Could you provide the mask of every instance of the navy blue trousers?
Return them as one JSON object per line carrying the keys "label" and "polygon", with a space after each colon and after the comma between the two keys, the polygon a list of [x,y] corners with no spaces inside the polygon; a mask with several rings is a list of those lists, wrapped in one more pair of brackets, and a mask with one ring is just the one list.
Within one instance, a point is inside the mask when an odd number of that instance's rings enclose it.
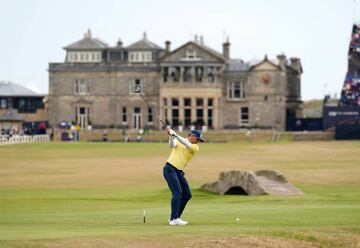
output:
{"label": "navy blue trousers", "polygon": [[166,181],[172,193],[171,206],[171,213],[170,220],[176,219],[180,217],[183,212],[186,205],[192,196],[187,180],[185,178],[185,173],[181,170],[179,170],[170,164],[166,163],[163,169],[163,174]]}

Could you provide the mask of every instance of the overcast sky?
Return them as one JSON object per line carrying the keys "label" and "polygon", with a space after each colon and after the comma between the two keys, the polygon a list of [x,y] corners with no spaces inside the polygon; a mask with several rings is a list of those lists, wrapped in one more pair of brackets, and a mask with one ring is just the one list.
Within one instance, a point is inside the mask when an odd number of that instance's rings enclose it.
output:
{"label": "overcast sky", "polygon": [[0,0],[1,11],[0,20],[0,80],[8,80],[43,93],[48,93],[48,74],[47,70],[49,62],[63,62],[65,57],[63,47],[82,38],[87,29],[91,29],[93,36],[99,38],[113,47],[120,36],[126,46],[142,38],[144,30],[150,40],[163,47],[165,40],[171,40],[173,49],[192,39],[195,34],[203,35],[205,44],[221,52],[224,39],[229,36],[231,44],[231,57],[245,60],[262,59],[266,53],[272,59],[283,52],[287,57],[300,57],[304,72],[302,76],[302,100],[323,98],[325,93],[339,94],[341,89],[347,68],[347,53],[354,21],[360,22],[360,3],[353,0],[179,0],[133,0],[129,1],[113,0],[63,0],[59,1],[45,0]]}

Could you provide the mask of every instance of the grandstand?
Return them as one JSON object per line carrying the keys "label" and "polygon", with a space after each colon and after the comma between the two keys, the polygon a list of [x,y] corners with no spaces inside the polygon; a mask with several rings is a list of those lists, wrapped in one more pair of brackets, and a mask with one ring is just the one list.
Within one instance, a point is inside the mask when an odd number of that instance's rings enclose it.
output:
{"label": "grandstand", "polygon": [[360,66],[360,24],[354,24],[352,30],[350,43],[348,53],[348,68],[342,88],[338,106],[327,104],[328,100],[325,96],[323,111],[323,130],[335,129],[335,139],[360,139]]}
{"label": "grandstand", "polygon": [[360,24],[354,24],[353,27],[351,40],[348,53],[348,69],[343,86],[341,93],[341,97],[339,103],[340,106],[360,106]]}

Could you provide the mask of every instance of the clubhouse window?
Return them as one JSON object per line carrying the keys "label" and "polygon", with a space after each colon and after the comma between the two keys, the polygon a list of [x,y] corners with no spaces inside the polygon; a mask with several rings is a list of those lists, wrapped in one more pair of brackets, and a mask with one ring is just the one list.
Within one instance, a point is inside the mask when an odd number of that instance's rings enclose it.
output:
{"label": "clubhouse window", "polygon": [[75,95],[88,95],[90,92],[90,81],[86,79],[76,79],[75,82]]}
{"label": "clubhouse window", "polygon": [[127,108],[126,107],[122,107],[122,122],[123,124],[127,124]]}
{"label": "clubhouse window", "polygon": [[132,81],[130,88],[130,95],[137,94],[139,93],[135,93],[135,88],[136,90],[139,86],[140,88],[140,92],[143,96],[145,94],[144,89],[144,81],[142,79],[136,78]]}
{"label": "clubhouse window", "polygon": [[187,127],[191,125],[191,98],[184,98],[184,123],[185,127]]}
{"label": "clubhouse window", "polygon": [[153,123],[153,113],[152,108],[148,108],[148,123],[151,124]]}
{"label": "clubhouse window", "polygon": [[240,112],[241,119],[240,122],[241,125],[248,125],[249,123],[249,111],[248,107],[241,107]]}
{"label": "clubhouse window", "polygon": [[3,109],[6,109],[7,107],[7,99],[1,99],[0,103],[0,107]]}
{"label": "clubhouse window", "polygon": [[228,82],[228,99],[231,100],[241,100],[246,98],[245,82],[243,81],[231,81],[233,82]]}

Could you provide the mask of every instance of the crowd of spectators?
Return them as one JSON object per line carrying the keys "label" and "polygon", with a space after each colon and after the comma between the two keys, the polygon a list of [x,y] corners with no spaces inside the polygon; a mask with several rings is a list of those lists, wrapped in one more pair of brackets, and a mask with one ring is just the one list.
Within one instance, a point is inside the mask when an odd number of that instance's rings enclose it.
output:
{"label": "crowd of spectators", "polygon": [[26,128],[18,130],[16,127],[11,127],[13,128],[7,129],[2,128],[0,132],[1,137],[2,136],[5,136],[9,138],[13,136],[19,135],[20,136],[27,135],[31,135],[33,134],[31,129]]}
{"label": "crowd of spectators", "polygon": [[359,25],[355,25],[353,26],[352,35],[349,51],[349,55],[356,59],[360,59],[360,23]]}
{"label": "crowd of spectators", "polygon": [[349,67],[341,93],[340,104],[343,106],[360,106],[360,25],[353,25],[352,37],[349,50]]}
{"label": "crowd of spectators", "polygon": [[345,82],[342,91],[340,100],[342,105],[347,106],[360,106],[360,75],[353,75],[349,73],[346,76]]}

